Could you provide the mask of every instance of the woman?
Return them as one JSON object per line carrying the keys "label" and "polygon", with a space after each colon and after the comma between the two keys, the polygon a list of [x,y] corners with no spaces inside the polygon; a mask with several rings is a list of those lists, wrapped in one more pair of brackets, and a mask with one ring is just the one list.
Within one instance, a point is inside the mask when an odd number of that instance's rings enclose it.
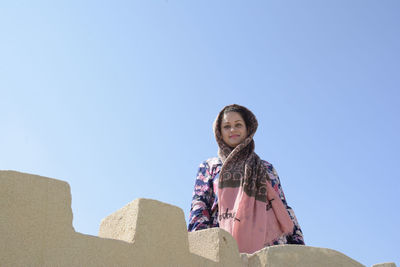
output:
{"label": "woman", "polygon": [[201,164],[197,175],[190,214],[188,230],[193,231],[215,227],[219,227],[229,232],[236,239],[240,253],[253,253],[267,246],[282,244],[299,244],[304,245],[303,235],[293,211],[287,204],[281,187],[279,178],[273,166],[266,161],[260,159],[254,151],[255,146],[253,137],[257,129],[258,123],[253,113],[243,106],[234,104],[224,107],[214,123],[214,133],[219,147],[218,158],[210,158]]}

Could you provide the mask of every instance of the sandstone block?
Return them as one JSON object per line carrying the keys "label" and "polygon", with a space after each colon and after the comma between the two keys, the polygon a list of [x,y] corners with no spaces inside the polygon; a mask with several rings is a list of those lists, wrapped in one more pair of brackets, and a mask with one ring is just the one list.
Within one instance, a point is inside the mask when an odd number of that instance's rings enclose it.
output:
{"label": "sandstone block", "polygon": [[102,220],[99,232],[99,237],[116,239],[125,241],[131,243],[140,253],[141,257],[150,259],[156,257],[171,260],[179,260],[184,261],[189,258],[189,248],[187,231],[183,212],[180,208],[154,200],[148,199],[137,199]]}
{"label": "sandstone block", "polygon": [[72,225],[72,221],[71,198],[69,185],[65,182],[39,176],[11,171],[0,171],[0,234],[1,238],[0,247],[0,261],[2,266],[8,266],[39,265],[44,262],[45,248],[45,244],[54,242],[55,240],[62,239],[74,232]]}
{"label": "sandstone block", "polygon": [[280,245],[265,248],[255,253],[248,256],[248,266],[282,267],[290,266],[303,267],[335,267],[339,266],[344,267],[361,267],[365,266],[347,256],[337,251],[330,249],[296,245]]}
{"label": "sandstone block", "polygon": [[241,266],[241,259],[239,253],[237,244],[234,238],[227,232],[219,228],[210,228],[212,229],[207,229],[193,232],[189,232],[189,244],[190,252],[209,259],[218,264],[218,266]]}
{"label": "sandstone block", "polygon": [[390,262],[386,263],[375,264],[371,267],[396,267],[396,264],[393,262]]}

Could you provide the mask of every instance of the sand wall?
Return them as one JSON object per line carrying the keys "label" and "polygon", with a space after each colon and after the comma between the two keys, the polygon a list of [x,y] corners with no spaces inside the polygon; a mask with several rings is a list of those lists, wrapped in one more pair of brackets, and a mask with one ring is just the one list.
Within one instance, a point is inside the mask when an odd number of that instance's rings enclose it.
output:
{"label": "sand wall", "polygon": [[[289,245],[269,247],[251,255],[239,254],[236,242],[229,233],[217,228],[188,233],[183,212],[180,208],[151,199],[137,199],[102,220],[98,237],[75,232],[72,225],[71,195],[69,185],[64,181],[12,171],[0,171],[0,266],[198,266],[267,266],[271,267],[290,266],[325,266],[359,267],[363,265],[335,250],[314,247]],[[395,266],[392,262],[376,266]]]}

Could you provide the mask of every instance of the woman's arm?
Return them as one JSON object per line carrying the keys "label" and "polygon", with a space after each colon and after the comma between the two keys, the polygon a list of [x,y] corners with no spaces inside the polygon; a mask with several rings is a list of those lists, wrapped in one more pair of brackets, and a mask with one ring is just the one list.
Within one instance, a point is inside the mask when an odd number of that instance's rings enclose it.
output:
{"label": "woman's arm", "polygon": [[279,195],[289,214],[294,224],[294,229],[292,234],[287,237],[288,244],[294,244],[305,245],[303,234],[294,212],[292,208],[288,205],[283,191],[282,188],[279,177],[276,171],[273,166],[269,163],[266,162],[268,168],[269,174],[271,181],[272,186]]}
{"label": "woman's arm", "polygon": [[195,183],[193,195],[189,217],[188,231],[195,231],[212,227],[211,208],[214,201],[212,182],[212,177],[210,173],[210,168],[208,162],[203,162],[199,167]]}

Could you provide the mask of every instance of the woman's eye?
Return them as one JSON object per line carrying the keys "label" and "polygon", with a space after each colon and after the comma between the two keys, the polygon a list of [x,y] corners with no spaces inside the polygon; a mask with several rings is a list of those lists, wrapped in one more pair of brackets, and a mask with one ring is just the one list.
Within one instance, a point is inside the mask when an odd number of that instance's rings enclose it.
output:
{"label": "woman's eye", "polygon": [[229,129],[230,127],[231,126],[227,125],[222,128],[226,129]]}
{"label": "woman's eye", "polygon": [[237,129],[238,128],[242,127],[242,124],[236,124]]}

